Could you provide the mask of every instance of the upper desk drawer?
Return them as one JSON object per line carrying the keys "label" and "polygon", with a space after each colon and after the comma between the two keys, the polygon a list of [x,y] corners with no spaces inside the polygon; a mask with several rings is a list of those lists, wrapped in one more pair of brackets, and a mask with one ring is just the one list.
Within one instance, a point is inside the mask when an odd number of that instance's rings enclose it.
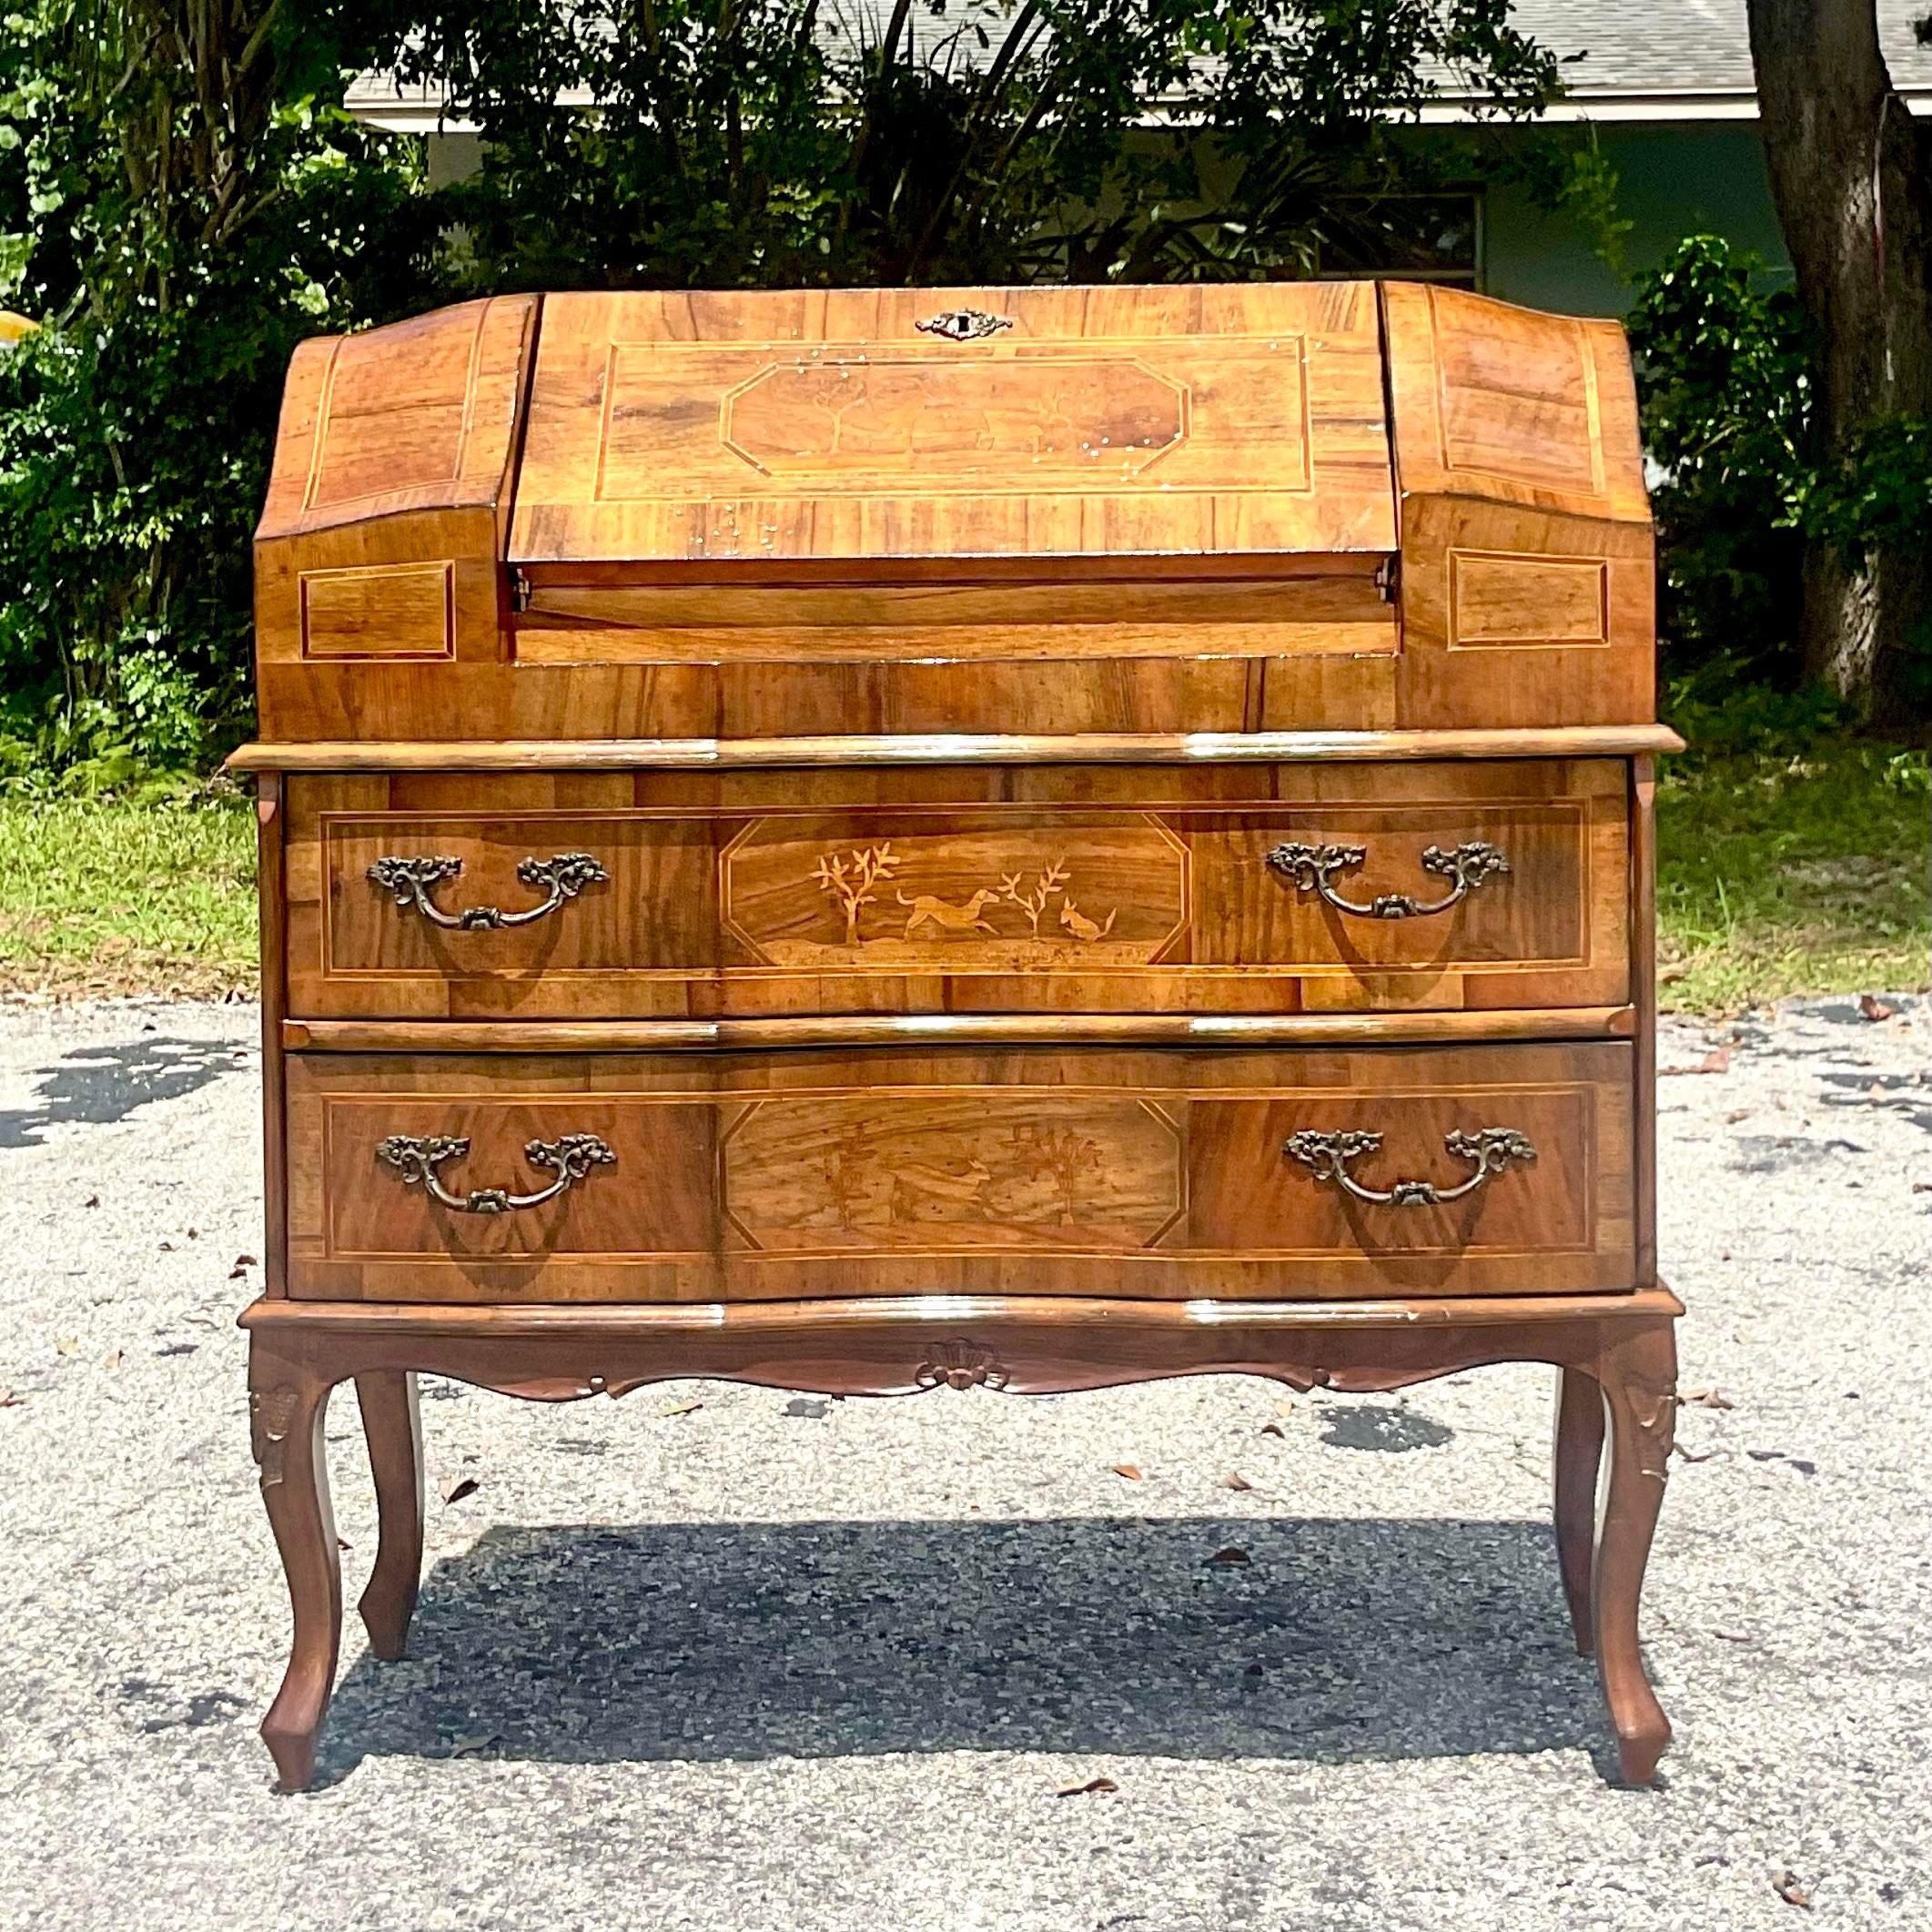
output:
{"label": "upper desk drawer", "polygon": [[948,768],[892,771],[294,776],[288,783],[288,1013],[295,1018],[683,1018],[870,1013],[1250,1013],[1613,1006],[1628,998],[1628,773],[1622,762],[1600,760],[1313,766]]}

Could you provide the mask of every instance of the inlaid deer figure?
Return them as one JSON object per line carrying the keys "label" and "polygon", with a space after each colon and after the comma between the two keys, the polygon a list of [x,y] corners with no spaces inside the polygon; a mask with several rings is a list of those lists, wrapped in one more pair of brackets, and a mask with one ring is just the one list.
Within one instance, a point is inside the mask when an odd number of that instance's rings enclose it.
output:
{"label": "inlaid deer figure", "polygon": [[1090,943],[1105,937],[1110,931],[1118,915],[1118,907],[1109,912],[1104,925],[1098,924],[1080,912],[1072,900],[1063,900],[1058,922],[1082,942]]}
{"label": "inlaid deer figure", "polygon": [[901,891],[895,893],[899,903],[913,908],[905,922],[905,936],[911,937],[923,925],[929,924],[941,930],[963,932],[974,930],[992,934],[997,930],[983,916],[984,907],[998,896],[994,891],[980,887],[964,905],[955,905],[930,894],[909,898]]}

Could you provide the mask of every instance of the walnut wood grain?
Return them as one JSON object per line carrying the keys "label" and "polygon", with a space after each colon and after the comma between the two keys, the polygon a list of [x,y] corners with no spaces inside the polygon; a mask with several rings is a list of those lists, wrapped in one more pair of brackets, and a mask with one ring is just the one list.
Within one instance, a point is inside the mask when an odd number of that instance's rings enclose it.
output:
{"label": "walnut wood grain", "polygon": [[[1619,762],[1543,761],[1381,767],[1045,768],[1024,773],[981,768],[865,777],[832,773],[687,777],[639,772],[553,776],[301,776],[288,780],[290,1008],[293,1017],[717,1018],[835,1012],[1271,1012],[1609,1006],[1626,998],[1629,976],[1627,779]],[[1350,919],[1268,863],[1270,851],[1292,839],[1360,847],[1350,881],[1359,898],[1423,885],[1422,855],[1477,840],[1506,853],[1507,867],[1440,919]],[[592,855],[604,875],[538,923],[488,930],[448,930],[372,877],[393,856],[457,861],[461,871],[436,887],[445,919],[465,907],[518,908],[541,899],[518,869],[564,851]]]}
{"label": "walnut wood grain", "polygon": [[1615,324],[1542,316],[1437,287],[1332,283],[1231,288],[992,290],[1015,326],[983,342],[955,344],[918,332],[919,311],[962,291],[584,293],[472,303],[389,329],[303,346],[292,368],[258,556],[259,712],[271,740],[554,739],[561,717],[602,738],[741,738],[836,733],[858,717],[881,734],[960,729],[1089,733],[1644,724],[1652,714],[1654,565],[1627,353]]}
{"label": "walnut wood grain", "polygon": [[1487,758],[1588,758],[1682,752],[1685,742],[1665,725],[1642,725],[1458,731],[1199,732],[1182,734],[976,734],[950,731],[912,737],[885,734],[678,740],[592,738],[506,741],[462,737],[411,741],[353,738],[325,742],[258,742],[239,746],[226,763],[236,773],[475,772],[625,769],[779,769],[985,764],[1003,766],[1052,764],[1334,763]]}
{"label": "walnut wood grain", "polygon": [[[1288,554],[1394,549],[1379,320],[1369,284],[1330,283],[1194,288],[581,293],[547,297],[511,553],[515,561],[680,562],[691,575],[725,575],[733,559],[836,561],[848,580],[892,568],[901,557],[1097,557],[1115,569],[1136,554]],[[917,329],[919,319],[966,303],[1005,317],[1012,325],[982,343],[951,344]]]}
{"label": "walnut wood grain", "polygon": [[[1026,1049],[585,1057],[292,1056],[288,1063],[292,1291],[308,1299],[711,1300],[926,1290],[1089,1294],[1111,1289],[1154,1297],[1499,1293],[1626,1290],[1633,1280],[1629,1047],[1610,1043],[1267,1053]],[[1491,1125],[1527,1133],[1540,1158],[1453,1207],[1367,1209],[1283,1158],[1283,1141],[1296,1130],[1371,1129],[1387,1137],[1369,1172],[1452,1182],[1464,1177],[1444,1138]],[[380,1168],[374,1150],[390,1135],[465,1137],[470,1145],[449,1180],[457,1189],[526,1185],[525,1143],[588,1132],[606,1142],[616,1160],[539,1211],[481,1217],[451,1214]]]}
{"label": "walnut wood grain", "polygon": [[278,773],[262,773],[257,782],[258,882],[262,1039],[264,1224],[263,1276],[267,1293],[278,1296],[287,1292],[286,1106],[285,1063],[281,1028],[288,1014],[287,939],[288,915],[286,882],[286,784]]}
{"label": "walnut wood grain", "polygon": [[1006,1014],[868,1015],[705,1021],[532,1021],[290,1020],[280,1028],[283,1049],[413,1054],[506,1052],[523,1054],[897,1046],[996,1045],[1339,1046],[1444,1042],[1630,1038],[1635,1029],[1635,1008],[1628,1006],[1451,1011],[1334,1012],[1270,1015],[1078,1014],[1056,1011]]}

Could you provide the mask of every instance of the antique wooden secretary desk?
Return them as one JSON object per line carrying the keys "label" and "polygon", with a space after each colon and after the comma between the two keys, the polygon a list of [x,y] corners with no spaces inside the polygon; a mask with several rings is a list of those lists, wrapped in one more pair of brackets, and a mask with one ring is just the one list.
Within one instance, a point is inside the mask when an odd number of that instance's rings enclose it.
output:
{"label": "antique wooden secretary desk", "polygon": [[320,1443],[330,1386],[356,1381],[380,1500],[380,1548],[361,1610],[379,1656],[401,1654],[423,1537],[416,1370],[551,1401],[701,1374],[823,1391],[1058,1391],[1205,1371],[1367,1391],[1503,1360],[1560,1366],[1554,1543],[1580,1645],[1597,1652],[1626,1777],[1647,1781],[1670,1733],[1638,1655],[1638,1598],[1673,1439],[1676,1300],[1655,1279],[1653,1170],[1652,756],[1676,742],[1654,721],[1653,554],[1629,366],[1619,330],[1422,286],[1331,283],[1232,288],[572,295],[494,298],[298,351],[257,550],[260,742],[235,761],[258,776],[267,1069],[268,1290],[247,1312],[254,1455],[294,1601],[293,1660],[262,1729],[286,1787],[306,1783],[337,1663],[341,1593]]}

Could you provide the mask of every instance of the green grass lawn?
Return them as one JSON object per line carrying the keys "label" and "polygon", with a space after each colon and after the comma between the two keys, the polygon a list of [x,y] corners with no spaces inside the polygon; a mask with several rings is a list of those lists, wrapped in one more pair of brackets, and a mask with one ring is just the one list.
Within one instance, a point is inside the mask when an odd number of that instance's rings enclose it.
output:
{"label": "green grass lawn", "polygon": [[1792,994],[1924,990],[1932,976],[1932,767],[1926,754],[1827,738],[1798,756],[1757,753],[1666,762],[1659,794],[1659,955],[1662,1000],[1679,1010],[1722,1015]]}
{"label": "green grass lawn", "polygon": [[[1789,994],[1925,989],[1932,970],[1932,774],[1926,754],[1828,739],[1799,757],[1756,753],[1666,763],[1660,795],[1659,945],[1664,1004],[1682,1010],[1721,1015]],[[253,987],[256,956],[253,816],[246,799],[42,803],[0,794],[0,991],[64,996],[161,992],[211,996]]]}
{"label": "green grass lawn", "polygon": [[258,972],[254,817],[250,802],[243,797],[137,803],[72,799],[41,802],[0,794],[0,991],[75,996],[146,993],[210,996],[253,988]]}

